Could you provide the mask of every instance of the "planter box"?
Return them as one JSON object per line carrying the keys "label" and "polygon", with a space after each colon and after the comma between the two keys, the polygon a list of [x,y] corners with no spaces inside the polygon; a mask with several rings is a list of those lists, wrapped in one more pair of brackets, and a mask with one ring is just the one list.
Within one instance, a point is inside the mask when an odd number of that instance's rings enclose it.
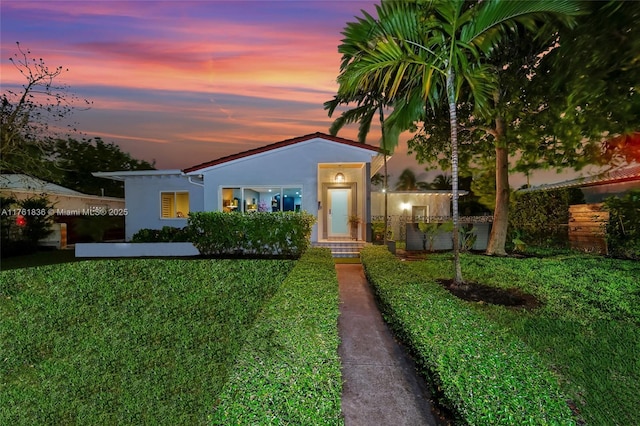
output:
{"label": "planter box", "polygon": [[193,244],[189,242],[174,242],[172,243],[77,243],[75,246],[75,257],[166,257],[197,256],[200,254]]}

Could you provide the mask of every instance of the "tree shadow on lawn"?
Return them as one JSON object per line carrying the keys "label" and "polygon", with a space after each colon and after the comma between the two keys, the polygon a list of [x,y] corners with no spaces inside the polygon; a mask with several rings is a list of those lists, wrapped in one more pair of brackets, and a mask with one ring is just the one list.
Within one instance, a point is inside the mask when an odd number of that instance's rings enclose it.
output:
{"label": "tree shadow on lawn", "polygon": [[446,280],[438,280],[436,281],[452,294],[461,299],[472,302],[476,302],[480,304],[490,304],[522,309],[529,310],[533,310],[539,307],[541,303],[535,296],[524,292],[516,288],[510,288],[506,289],[493,287],[475,282],[466,282],[460,286],[455,286],[452,279]]}
{"label": "tree shadow on lawn", "polygon": [[[466,282],[461,286],[453,286],[453,279],[442,279],[436,281],[452,294],[459,298],[464,300],[481,304],[487,304],[500,305],[513,308],[529,310],[533,310],[541,306],[541,302],[534,296],[515,288],[504,289],[473,282]],[[428,252],[422,251],[397,250],[397,256],[404,261],[419,261],[427,259]],[[480,254],[485,252],[473,252]]]}

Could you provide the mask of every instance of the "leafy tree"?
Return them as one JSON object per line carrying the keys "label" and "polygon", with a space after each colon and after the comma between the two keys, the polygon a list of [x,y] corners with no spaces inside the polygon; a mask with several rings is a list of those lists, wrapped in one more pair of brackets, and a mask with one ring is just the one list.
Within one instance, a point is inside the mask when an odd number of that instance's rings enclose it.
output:
{"label": "leafy tree", "polygon": [[[495,71],[500,90],[498,101],[494,103],[494,118],[489,121],[474,113],[470,105],[459,104],[461,155],[460,162],[465,172],[474,174],[474,190],[481,195],[484,205],[495,199],[495,219],[492,233],[487,253],[500,254],[504,252],[504,220],[498,220],[501,212],[507,212],[508,171],[509,158],[514,170],[530,175],[532,171],[541,168],[580,168],[589,163],[609,164],[615,166],[640,160],[640,144],[637,131],[640,100],[638,95],[640,34],[637,23],[640,18],[640,3],[611,1],[607,2],[585,2],[580,5],[587,13],[576,17],[576,26],[555,25],[551,22],[536,32],[536,38],[511,36],[511,43],[493,51],[487,59]],[[443,131],[444,121],[441,113],[426,117],[424,128],[408,144],[420,162],[448,161],[448,135]],[[491,185],[489,161],[496,162],[499,181]],[[505,149],[497,149],[500,133]],[[497,126],[501,122],[503,131]]]}
{"label": "leafy tree", "polygon": [[634,132],[629,134],[625,134],[612,138],[606,140],[603,145],[601,160],[607,164],[621,164],[640,163],[640,132]]}
{"label": "leafy tree", "polygon": [[558,48],[551,51],[541,64],[538,74],[546,78],[539,80],[540,88],[555,95],[554,101],[543,112],[541,120],[545,120],[557,138],[572,139],[587,139],[599,142],[597,153],[600,164],[619,165],[640,159],[640,150],[638,138],[640,110],[640,13],[640,2],[609,0],[611,1],[584,2],[584,7],[589,13],[578,17],[578,24],[573,28],[560,28],[558,34]]}
{"label": "leafy tree", "polygon": [[[509,188],[509,170],[510,158],[516,160],[516,166],[528,165],[520,170],[528,173],[534,167],[557,165],[561,167],[571,166],[582,167],[591,156],[586,155],[582,141],[553,138],[547,138],[549,147],[545,149],[540,149],[541,132],[547,123],[539,117],[545,109],[552,91],[531,90],[535,78],[549,80],[549,76],[542,76],[535,73],[543,55],[557,43],[557,24],[551,19],[547,19],[545,25],[535,25],[536,21],[514,24],[509,31],[509,43],[502,43],[499,49],[490,50],[482,60],[493,74],[494,90],[486,105],[487,109],[484,114],[478,114],[465,95],[458,104],[459,144],[459,163],[462,174],[473,175],[473,190],[480,196],[482,204],[494,210],[494,222],[486,254],[504,254],[508,223]],[[408,143],[410,152],[415,153],[419,162],[439,162],[443,168],[450,159],[449,135],[445,128],[445,111],[440,111],[426,116],[423,127]],[[528,127],[523,124],[531,119],[540,120],[538,126]],[[469,86],[463,86],[461,91],[470,90]]]}
{"label": "leafy tree", "polygon": [[87,194],[124,197],[124,183],[95,177],[91,173],[98,171],[115,171],[148,170],[154,169],[154,164],[132,158],[130,154],[123,152],[115,143],[106,143],[101,138],[97,138],[79,141],[71,138],[64,140],[60,139],[56,140],[49,154],[53,162],[56,183]]}
{"label": "leafy tree", "polygon": [[488,116],[488,106],[491,99],[495,100],[497,86],[490,66],[482,61],[505,37],[511,27],[517,23],[526,27],[533,27],[536,16],[546,16],[547,12],[575,12],[575,4],[568,2],[531,1],[525,2],[510,2],[488,1],[473,3],[459,0],[443,2],[384,2],[377,8],[378,22],[368,14],[359,23],[373,21],[378,23],[376,31],[369,34],[370,43],[363,47],[363,52],[353,59],[339,80],[339,84],[366,90],[377,87],[393,102],[394,111],[388,120],[394,129],[408,129],[415,126],[415,122],[425,117],[425,106],[436,112],[445,103],[449,114],[453,203],[452,213],[454,226],[453,238],[455,274],[454,285],[463,284],[459,260],[458,185],[458,135],[457,110],[461,86],[469,87],[470,103],[477,115]]}
{"label": "leafy tree", "polygon": [[[61,122],[69,116],[75,108],[75,104],[78,99],[75,95],[69,93],[67,87],[56,83],[56,79],[67,70],[60,66],[54,69],[48,67],[42,58],[33,58],[29,50],[25,50],[17,43],[18,52],[8,59],[26,80],[19,90],[7,89],[0,97],[0,172],[33,173],[37,171],[40,175],[48,173],[41,161],[45,154],[45,150],[50,144],[54,133],[50,127],[51,124]],[[84,105],[89,105],[88,101],[84,100]],[[73,125],[69,125],[70,129],[74,131]]]}

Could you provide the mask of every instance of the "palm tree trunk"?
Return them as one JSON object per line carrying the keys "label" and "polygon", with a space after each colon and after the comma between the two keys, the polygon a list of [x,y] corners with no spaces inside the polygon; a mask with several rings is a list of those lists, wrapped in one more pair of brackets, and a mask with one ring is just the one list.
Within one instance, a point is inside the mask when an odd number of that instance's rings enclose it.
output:
{"label": "palm tree trunk", "polygon": [[387,160],[386,145],[384,125],[384,116],[383,107],[382,102],[379,107],[379,113],[381,129],[382,147],[384,151],[384,174],[383,181],[384,203],[384,229],[383,244],[387,245],[386,244],[387,240],[388,228],[388,183]]}
{"label": "palm tree trunk", "polygon": [[498,117],[496,120],[495,130],[496,174],[496,198],[493,222],[490,236],[486,252],[487,255],[506,255],[505,247],[508,228],[508,215],[510,191],[508,179],[509,175],[508,170],[508,151],[505,132],[505,123],[503,117]]}
{"label": "palm tree trunk", "polygon": [[454,82],[454,75],[452,67],[448,65],[446,80],[447,95],[449,104],[451,135],[451,150],[452,172],[452,207],[453,229],[454,274],[454,279],[453,286],[464,284],[462,276],[459,254],[460,249],[459,244],[459,233],[458,200],[459,196],[458,185],[458,160],[457,117]]}

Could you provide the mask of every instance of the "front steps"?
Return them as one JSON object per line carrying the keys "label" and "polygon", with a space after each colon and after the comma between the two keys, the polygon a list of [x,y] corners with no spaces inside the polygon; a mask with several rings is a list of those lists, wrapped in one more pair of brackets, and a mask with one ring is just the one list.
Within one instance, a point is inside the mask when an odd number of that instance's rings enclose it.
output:
{"label": "front steps", "polygon": [[367,243],[364,241],[348,240],[343,241],[324,241],[314,242],[312,245],[315,247],[323,247],[330,248],[334,258],[360,258],[360,251]]}

